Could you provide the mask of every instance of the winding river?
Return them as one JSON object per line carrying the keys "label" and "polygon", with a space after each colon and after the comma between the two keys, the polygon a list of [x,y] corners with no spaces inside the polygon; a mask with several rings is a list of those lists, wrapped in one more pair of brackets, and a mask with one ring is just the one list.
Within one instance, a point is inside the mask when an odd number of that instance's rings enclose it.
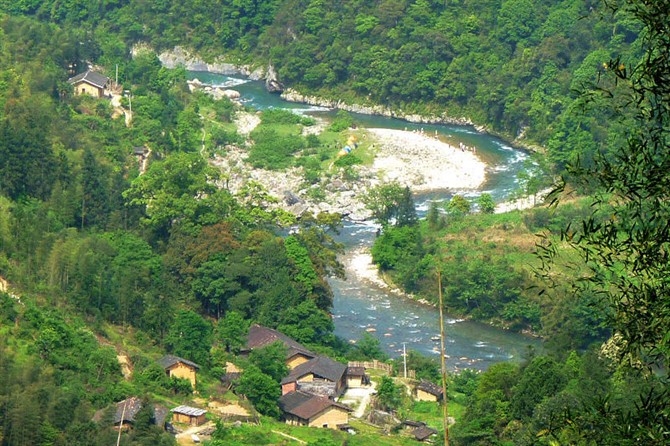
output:
{"label": "winding river", "polygon": [[[439,358],[439,341],[432,340],[440,333],[438,309],[411,300],[349,273],[346,280],[329,278],[334,294],[333,315],[336,335],[353,342],[367,332],[379,339],[382,348],[392,357],[400,357],[403,347]],[[352,114],[358,126],[418,130],[437,134],[454,145],[461,143],[476,147],[478,156],[487,164],[487,180],[479,191],[444,190],[423,194],[416,197],[418,214],[425,213],[431,201],[446,201],[455,193],[473,197],[485,192],[490,193],[496,201],[504,201],[516,187],[516,175],[523,167],[527,156],[524,152],[513,148],[500,139],[477,132],[474,128],[466,126],[431,124],[414,124],[402,120],[377,116]],[[495,362],[520,360],[529,346],[539,348],[540,344],[537,340],[479,323],[446,316],[445,323],[447,365],[452,370],[471,368],[483,370]],[[240,92],[242,102],[257,109],[283,108],[317,116],[333,116],[335,112],[328,109],[287,102],[265,90],[263,82],[245,80],[211,73],[190,72],[189,76],[208,84],[231,87]],[[339,241],[346,245],[343,260],[345,265],[357,249],[373,244],[377,228],[371,223],[345,222]]]}

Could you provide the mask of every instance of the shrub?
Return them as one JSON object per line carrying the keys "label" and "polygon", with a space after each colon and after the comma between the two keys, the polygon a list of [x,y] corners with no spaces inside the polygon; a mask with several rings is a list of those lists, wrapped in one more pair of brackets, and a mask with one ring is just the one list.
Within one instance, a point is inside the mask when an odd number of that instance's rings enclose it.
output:
{"label": "shrub", "polygon": [[305,144],[304,138],[293,136],[280,136],[275,130],[261,129],[252,132],[252,137],[256,144],[251,148],[248,160],[254,167],[276,170],[284,169],[292,165],[294,161],[294,153],[304,148]]}
{"label": "shrub", "polygon": [[335,132],[339,132],[346,129],[350,128],[353,124],[353,119],[349,113],[343,110],[339,110],[329,129]]}

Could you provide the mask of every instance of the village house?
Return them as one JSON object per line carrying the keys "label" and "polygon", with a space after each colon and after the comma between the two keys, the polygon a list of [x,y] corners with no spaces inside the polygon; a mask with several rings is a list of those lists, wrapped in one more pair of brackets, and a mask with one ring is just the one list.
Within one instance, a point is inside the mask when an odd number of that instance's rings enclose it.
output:
{"label": "village house", "polygon": [[287,424],[302,426],[337,429],[347,424],[349,415],[351,409],[332,400],[326,397],[315,395],[300,391],[296,391],[281,396],[279,400],[279,406],[283,413],[283,416]]}
{"label": "village house", "polygon": [[73,86],[75,95],[84,95],[84,94],[100,98],[105,96],[106,89],[108,88],[109,82],[109,78],[92,70],[88,70],[67,80]]}
{"label": "village house", "polygon": [[335,397],[341,395],[346,388],[346,377],[345,372],[347,368],[345,365],[324,356],[318,356],[298,366],[291,371],[288,376],[281,381],[283,395],[294,391],[301,390],[315,394],[330,397]]}
{"label": "village house", "polygon": [[[115,430],[126,430],[131,429],[134,425],[136,416],[143,406],[142,400],[137,397],[131,397],[115,404],[112,410],[114,411],[112,415],[111,422]],[[163,429],[168,412],[166,407],[156,404],[153,407],[154,423]],[[93,421],[99,423],[105,420],[105,414],[108,409],[101,409],[94,414]]]}
{"label": "village house", "polygon": [[206,410],[183,405],[174,408],[170,410],[173,414],[173,422],[178,423],[187,424],[193,426],[198,426],[206,422],[206,416],[207,412]]}
{"label": "village house", "polygon": [[158,361],[158,364],[162,366],[169,378],[170,377],[188,379],[191,383],[192,388],[196,389],[196,378],[197,372],[200,368],[199,365],[191,361],[172,355],[166,355]]}
{"label": "village house", "polygon": [[358,388],[368,386],[370,385],[370,381],[369,377],[365,372],[365,367],[359,366],[348,366],[346,372],[346,386],[349,388]]}
{"label": "village house", "polygon": [[246,347],[241,350],[240,355],[248,355],[251,350],[264,347],[276,342],[280,342],[285,345],[287,349],[286,364],[291,370],[302,364],[316,357],[316,355],[296,341],[278,331],[255,324],[250,327]]}
{"label": "village house", "polygon": [[443,396],[443,389],[435,384],[431,382],[427,381],[422,381],[415,387],[416,400],[419,401],[435,401],[433,402],[441,401]]}

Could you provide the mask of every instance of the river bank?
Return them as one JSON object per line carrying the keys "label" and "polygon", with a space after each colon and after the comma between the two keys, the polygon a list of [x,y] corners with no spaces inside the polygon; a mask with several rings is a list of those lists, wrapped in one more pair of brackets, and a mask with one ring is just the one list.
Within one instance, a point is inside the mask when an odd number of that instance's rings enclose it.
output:
{"label": "river bank", "polygon": [[486,164],[480,160],[472,149],[458,148],[442,141],[435,136],[428,135],[422,131],[409,131],[375,128],[371,128],[366,130],[381,147],[376,155],[372,168],[385,181],[397,181],[403,185],[408,185],[415,192],[420,192],[449,189],[455,190],[476,189],[482,185],[486,177]]}
{"label": "river bank", "polygon": [[[242,76],[252,80],[265,81],[266,87],[269,91],[281,93],[281,98],[289,102],[324,107],[357,113],[399,119],[412,123],[429,124],[447,124],[471,126],[481,133],[488,134],[503,139],[518,148],[531,152],[544,153],[544,148],[524,139],[525,131],[523,130],[516,135],[512,135],[495,131],[486,125],[477,124],[467,117],[456,117],[449,114],[446,110],[441,114],[424,115],[406,112],[401,109],[375,104],[348,103],[343,101],[305,94],[290,88],[284,88],[272,64],[260,65],[227,62],[224,57],[219,57],[212,61],[206,61],[197,54],[185,48],[177,46],[171,50],[164,51],[158,54],[158,58],[163,66],[173,69],[181,66],[190,71],[197,71],[232,76]],[[136,45],[132,50],[133,55],[140,51],[155,51],[151,48],[141,45]]]}
{"label": "river bank", "polygon": [[[367,220],[371,213],[366,209],[363,198],[370,189],[384,182],[395,181],[415,192],[437,191],[447,189],[476,191],[486,179],[486,165],[473,152],[459,149],[434,137],[418,132],[378,128],[358,129],[375,155],[374,162],[370,166],[355,165],[356,179],[345,178],[343,172],[337,168],[326,171],[318,185],[305,184],[303,170],[300,166],[286,169],[278,176],[276,171],[250,167],[246,162],[249,153],[244,147],[228,146],[225,151],[216,155],[212,162],[227,177],[226,186],[233,194],[240,192],[251,180],[260,184],[277,200],[272,206],[282,208],[297,215],[307,212],[314,213],[324,212],[339,213],[357,221]],[[239,134],[247,136],[260,121],[256,114],[238,110],[235,121]],[[317,186],[321,192],[318,196],[311,191]],[[315,127],[323,129],[323,123],[319,122]]]}

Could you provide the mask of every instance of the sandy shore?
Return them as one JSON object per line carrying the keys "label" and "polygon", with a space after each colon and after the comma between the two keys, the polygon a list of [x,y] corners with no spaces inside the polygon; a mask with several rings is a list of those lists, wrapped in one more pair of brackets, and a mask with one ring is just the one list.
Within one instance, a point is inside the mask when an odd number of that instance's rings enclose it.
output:
{"label": "sandy shore", "polygon": [[414,192],[445,189],[476,189],[484,182],[486,165],[471,151],[463,151],[436,138],[420,132],[375,128],[368,129],[368,131],[376,141],[377,154],[372,168],[380,174],[383,180],[388,181],[396,180],[404,185],[408,185]]}
{"label": "sandy shore", "polygon": [[388,293],[394,294],[401,297],[408,298],[415,298],[410,294],[405,292],[397,287],[389,285],[381,276],[378,267],[373,262],[369,246],[361,246],[354,249],[349,253],[340,259],[343,263],[348,277],[353,277],[362,282],[366,282],[375,287],[384,290]]}

